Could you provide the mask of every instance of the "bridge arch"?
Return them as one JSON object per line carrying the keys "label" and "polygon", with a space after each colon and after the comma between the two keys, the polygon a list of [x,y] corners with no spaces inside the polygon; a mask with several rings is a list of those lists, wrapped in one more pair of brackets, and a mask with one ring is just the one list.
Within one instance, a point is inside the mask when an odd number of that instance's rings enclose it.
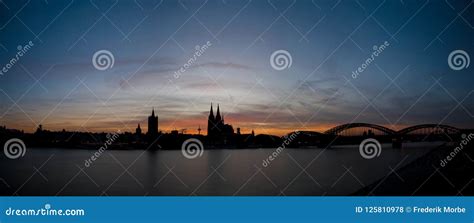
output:
{"label": "bridge arch", "polygon": [[419,130],[425,130],[423,129],[437,131],[442,131],[447,134],[458,134],[462,131],[460,129],[448,125],[434,124],[420,124],[422,125],[417,125],[408,127],[400,130],[396,133],[399,135],[406,135]]}
{"label": "bridge arch", "polygon": [[341,125],[332,128],[324,132],[325,134],[332,135],[337,135],[346,130],[356,128],[370,128],[378,130],[388,135],[393,135],[397,133],[397,132],[393,130],[380,125],[365,123],[349,123]]}

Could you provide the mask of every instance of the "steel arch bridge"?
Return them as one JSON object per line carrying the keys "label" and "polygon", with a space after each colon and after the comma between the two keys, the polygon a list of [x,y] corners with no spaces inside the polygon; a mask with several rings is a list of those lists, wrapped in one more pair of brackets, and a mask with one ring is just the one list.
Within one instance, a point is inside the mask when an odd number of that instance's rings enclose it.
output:
{"label": "steel arch bridge", "polygon": [[[424,124],[420,125],[417,125],[409,127],[402,129],[397,132],[398,135],[405,135],[421,130],[427,130],[431,132],[442,132],[449,135],[450,134],[458,134],[462,131],[461,130],[457,128],[451,126],[438,124]],[[423,133],[426,134],[426,133],[427,132]]]}
{"label": "steel arch bridge", "polygon": [[333,135],[337,135],[346,130],[356,128],[370,128],[375,129],[387,134],[388,135],[393,135],[397,133],[397,132],[393,130],[386,127],[374,124],[364,123],[349,123],[341,125],[332,128],[324,132],[324,134]]}
{"label": "steel arch bridge", "polygon": [[369,128],[378,130],[388,135],[401,136],[416,132],[421,130],[422,134],[427,135],[433,133],[433,132],[438,133],[442,133],[450,135],[451,134],[458,134],[462,131],[455,127],[447,125],[437,124],[424,124],[412,126],[396,131],[386,127],[380,125],[365,123],[349,123],[341,125],[332,128],[324,132],[324,134],[331,135],[337,135],[346,130],[357,128]]}

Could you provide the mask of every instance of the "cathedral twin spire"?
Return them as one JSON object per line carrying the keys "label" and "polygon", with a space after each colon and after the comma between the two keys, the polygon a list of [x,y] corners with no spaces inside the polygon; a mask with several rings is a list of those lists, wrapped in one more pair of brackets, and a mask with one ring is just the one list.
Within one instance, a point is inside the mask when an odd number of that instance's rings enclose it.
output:
{"label": "cathedral twin spire", "polygon": [[219,135],[223,128],[224,124],[224,120],[220,113],[220,108],[218,104],[216,115],[214,117],[213,106],[211,102],[211,106],[208,121],[208,136],[214,136]]}
{"label": "cathedral twin spire", "polygon": [[211,102],[210,114],[209,115],[209,119],[215,121],[216,123],[222,121],[223,123],[223,118],[220,113],[220,109],[218,104],[216,116],[214,116],[213,107],[212,103]]}

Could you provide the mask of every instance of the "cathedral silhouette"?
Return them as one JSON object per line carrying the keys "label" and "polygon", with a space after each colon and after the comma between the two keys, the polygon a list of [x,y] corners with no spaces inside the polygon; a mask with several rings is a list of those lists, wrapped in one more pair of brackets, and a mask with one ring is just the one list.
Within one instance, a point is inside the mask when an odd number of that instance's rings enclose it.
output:
{"label": "cathedral silhouette", "polygon": [[[214,115],[213,106],[211,102],[210,113],[209,111],[208,121],[206,141],[208,145],[227,145],[235,143],[236,137],[241,135],[238,127],[237,132],[236,134],[232,125],[225,123],[223,114],[221,114],[220,107],[218,104],[216,115]],[[171,131],[169,134],[164,134],[159,131],[158,125],[158,115],[155,115],[154,107],[150,116],[148,116],[148,130],[146,134],[146,138],[149,144],[154,144],[163,143],[166,141],[171,141],[176,140],[180,137],[186,135],[183,131],[181,134],[176,130]],[[137,127],[135,133],[137,141],[141,141],[142,137],[142,133],[139,123]],[[200,127],[198,128],[199,132],[200,132]]]}
{"label": "cathedral silhouette", "polygon": [[210,114],[209,112],[208,121],[207,136],[209,143],[218,144],[227,144],[234,134],[234,130],[232,126],[233,125],[225,124],[223,115],[221,115],[219,105],[217,107],[216,117],[215,115],[214,117],[213,106],[211,102]]}

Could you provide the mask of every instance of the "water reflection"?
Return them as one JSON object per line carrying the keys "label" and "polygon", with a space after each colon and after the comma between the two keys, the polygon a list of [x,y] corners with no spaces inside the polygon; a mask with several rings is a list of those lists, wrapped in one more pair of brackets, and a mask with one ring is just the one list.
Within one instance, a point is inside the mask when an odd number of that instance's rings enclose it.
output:
{"label": "water reflection", "polygon": [[442,143],[414,143],[405,145],[405,149],[392,149],[390,145],[384,144],[380,157],[368,160],[361,157],[357,146],[340,146],[328,150],[318,149],[286,149],[266,167],[261,163],[274,149],[207,150],[200,157],[191,160],[183,157],[180,150],[150,152],[141,150],[121,151],[113,150],[107,151],[88,168],[84,167],[84,161],[95,151],[91,150],[48,149],[30,149],[25,157],[16,160],[0,159],[0,176],[5,183],[0,182],[1,195],[79,195],[348,195],[382,178],[393,169],[400,168]]}

